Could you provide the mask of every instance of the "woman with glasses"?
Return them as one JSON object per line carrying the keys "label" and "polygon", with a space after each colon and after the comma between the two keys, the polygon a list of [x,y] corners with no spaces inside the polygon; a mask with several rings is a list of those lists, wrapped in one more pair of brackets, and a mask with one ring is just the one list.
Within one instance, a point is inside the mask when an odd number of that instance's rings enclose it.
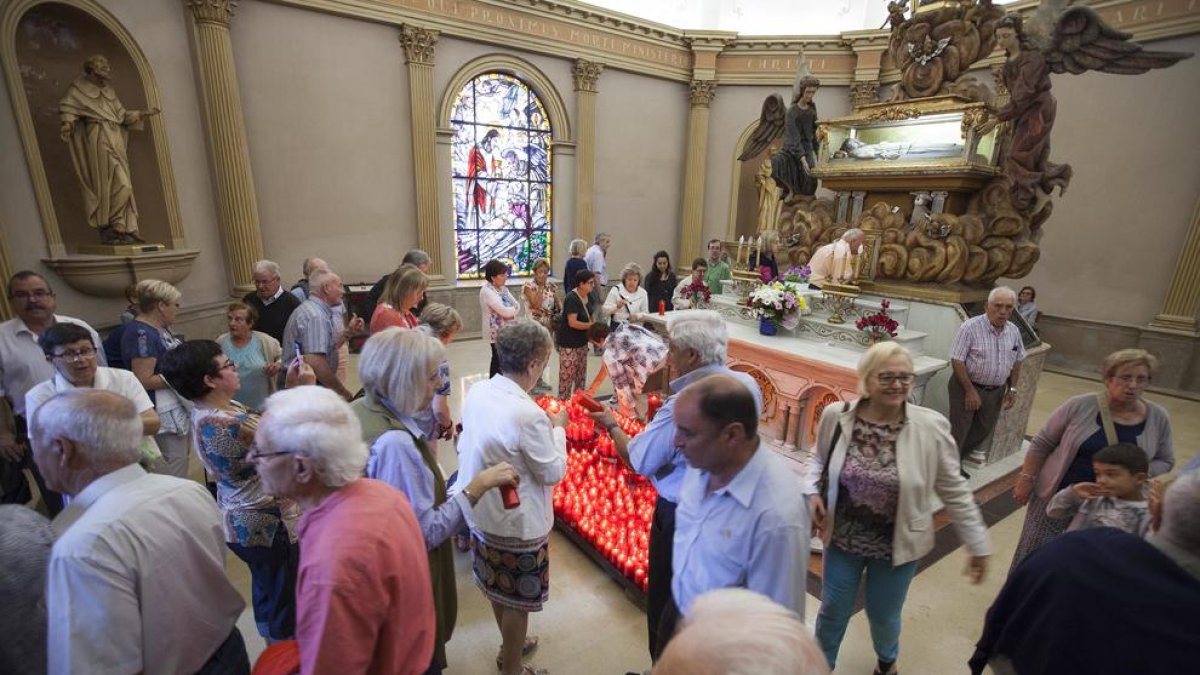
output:
{"label": "woman with glasses", "polygon": [[[217,481],[217,500],[222,516],[226,545],[250,568],[254,614],[259,633],[269,643],[290,639],[295,635],[295,589],[299,555],[294,529],[300,512],[292,501],[273,498],[265,492],[250,457],[260,416],[233,398],[240,385],[236,363],[223,353],[218,343],[210,340],[189,340],[163,355],[160,372],[170,385],[194,405],[191,418],[197,453],[206,470]],[[288,375],[297,378],[295,369]]]}
{"label": "woman with glasses", "polygon": [[33,413],[55,394],[74,388],[91,388],[109,390],[134,402],[142,421],[143,433],[140,464],[148,468],[162,459],[153,437],[160,427],[159,418],[145,390],[130,371],[98,365],[100,356],[89,330],[77,324],[60,321],[46,329],[39,340],[39,344],[56,373],[52,378],[36,386],[26,394],[25,405],[27,419],[33,419]]}
{"label": "woman with glasses", "polygon": [[1021,535],[1010,570],[1036,549],[1064,532],[1070,521],[1050,518],[1046,511],[1049,501],[1058,491],[1076,483],[1096,481],[1091,456],[1105,447],[1121,442],[1134,443],[1145,451],[1149,460],[1149,475],[1153,477],[1166,473],[1175,465],[1170,420],[1165,408],[1142,397],[1158,363],[1154,356],[1142,349],[1123,349],[1108,355],[1102,364],[1105,391],[1078,395],[1067,400],[1054,411],[1044,427],[1031,442],[1012,494],[1017,503],[1028,505]]}
{"label": "woman with glasses", "polygon": [[911,355],[897,343],[888,340],[871,347],[858,362],[859,400],[827,405],[820,420],[813,459],[806,468],[805,483],[814,529],[822,538],[825,547],[821,605],[815,634],[832,670],[865,576],[866,611],[877,660],[876,675],[896,674],[902,606],[919,560],[934,547],[933,498],[940,498],[969,554],[968,574],[974,584],[982,581],[990,548],[986,527],[973,497],[959,471],[959,458],[948,420],[938,412],[906,402],[915,377]]}

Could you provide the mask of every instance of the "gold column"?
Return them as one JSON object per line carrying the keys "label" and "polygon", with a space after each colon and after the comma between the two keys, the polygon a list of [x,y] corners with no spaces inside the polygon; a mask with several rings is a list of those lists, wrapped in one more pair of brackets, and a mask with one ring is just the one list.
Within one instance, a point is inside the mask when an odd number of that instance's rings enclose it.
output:
{"label": "gold column", "polygon": [[230,27],[235,3],[231,0],[185,0],[194,20],[196,53],[202,86],[203,106],[216,180],[219,218],[223,233],[222,239],[234,284],[230,294],[239,297],[254,289],[251,276],[253,264],[264,256],[259,216],[230,34]]}
{"label": "gold column", "polygon": [[575,219],[574,227],[575,237],[591,243],[594,233],[594,200],[596,124],[596,101],[598,80],[604,68],[604,64],[577,58],[572,68],[577,102],[576,118],[577,122],[576,188]]}
{"label": "gold column", "polygon": [[1198,200],[1193,215],[1192,221],[1179,256],[1169,289],[1160,312],[1149,324],[1152,326],[1192,332],[1197,332],[1197,313],[1200,308],[1200,200]]}
{"label": "gold column", "polygon": [[703,221],[704,186],[706,173],[707,146],[710,106],[716,92],[716,80],[691,80],[689,89],[690,105],[688,120],[687,152],[685,169],[680,249],[678,254],[679,266],[690,266],[690,261],[701,253],[701,244]]}
{"label": "gold column", "polygon": [[[13,273],[11,265],[8,258],[7,247],[7,239],[1,227],[0,230],[0,282],[7,284]],[[0,321],[7,321],[15,316],[6,292],[0,293]]]}
{"label": "gold column", "polygon": [[408,75],[411,118],[410,126],[414,168],[418,245],[429,254],[432,261],[429,277],[431,285],[445,285],[449,283],[443,269],[439,207],[439,186],[447,175],[439,172],[436,152],[435,119],[433,85],[434,52],[439,32],[405,23],[401,28],[400,41],[404,49]]}

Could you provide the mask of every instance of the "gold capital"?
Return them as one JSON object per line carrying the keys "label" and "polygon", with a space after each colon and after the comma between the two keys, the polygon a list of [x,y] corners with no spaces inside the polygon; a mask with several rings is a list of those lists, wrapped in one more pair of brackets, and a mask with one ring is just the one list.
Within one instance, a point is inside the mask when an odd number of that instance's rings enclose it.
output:
{"label": "gold capital", "polygon": [[853,109],[857,109],[864,105],[875,103],[877,98],[879,84],[878,80],[852,82],[850,88],[850,96]]}
{"label": "gold capital", "polygon": [[601,63],[589,61],[582,59],[577,59],[572,68],[576,91],[597,92],[597,87],[599,78],[605,66]]}
{"label": "gold capital", "polygon": [[215,23],[229,28],[233,15],[233,11],[237,4],[234,0],[186,0],[186,4],[193,14],[194,20],[198,23]]}
{"label": "gold capital", "polygon": [[432,65],[434,61],[435,46],[439,38],[439,32],[437,31],[409,24],[402,24],[400,40],[405,51],[406,63]]}
{"label": "gold capital", "polygon": [[715,80],[703,80],[698,79],[690,81],[689,92],[690,102],[692,107],[709,107],[716,93],[717,84]]}

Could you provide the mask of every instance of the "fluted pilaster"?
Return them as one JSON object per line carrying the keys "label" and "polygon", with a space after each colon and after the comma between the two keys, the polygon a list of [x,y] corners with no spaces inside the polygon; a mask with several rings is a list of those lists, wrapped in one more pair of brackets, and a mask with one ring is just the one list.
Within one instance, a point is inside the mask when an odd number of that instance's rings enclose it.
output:
{"label": "fluted pilaster", "polygon": [[579,59],[573,64],[572,72],[574,79],[577,104],[577,138],[576,171],[575,236],[590,243],[594,234],[594,201],[596,126],[596,98],[598,90],[598,81],[604,68],[604,64]]}
{"label": "fluted pilaster", "polygon": [[1200,201],[1197,201],[1191,224],[1177,262],[1170,286],[1160,312],[1151,322],[1152,326],[1197,332],[1197,314],[1200,309]]}
{"label": "fluted pilaster", "polygon": [[692,258],[701,254],[700,240],[702,236],[704,191],[710,106],[716,92],[716,81],[696,79],[691,81],[689,88],[690,105],[688,119],[687,153],[685,169],[681,235],[679,258],[682,264],[688,264]]}
{"label": "fluted pilaster", "polygon": [[404,49],[408,76],[411,120],[410,128],[413,153],[418,240],[420,248],[429,253],[432,260],[430,271],[431,285],[442,285],[448,283],[447,274],[443,271],[442,250],[442,235],[439,210],[439,189],[446,174],[438,171],[435,108],[433,89],[433,72],[435,48],[440,34],[436,31],[405,23],[401,28],[400,41]]}
{"label": "fluted pilaster", "polygon": [[230,294],[239,297],[254,289],[251,276],[253,264],[264,256],[258,209],[230,33],[230,25],[236,3],[229,0],[186,0],[195,24],[195,51],[199,67],[208,140],[216,179],[219,221],[224,235],[222,239],[234,284]]}

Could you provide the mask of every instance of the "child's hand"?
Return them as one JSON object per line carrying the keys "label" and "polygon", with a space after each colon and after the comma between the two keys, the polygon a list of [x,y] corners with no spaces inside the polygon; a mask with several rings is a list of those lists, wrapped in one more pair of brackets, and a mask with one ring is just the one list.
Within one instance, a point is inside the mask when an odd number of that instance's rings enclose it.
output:
{"label": "child's hand", "polygon": [[1083,499],[1088,499],[1096,497],[1108,496],[1108,491],[1096,483],[1090,482],[1075,483],[1071,486],[1076,495]]}

